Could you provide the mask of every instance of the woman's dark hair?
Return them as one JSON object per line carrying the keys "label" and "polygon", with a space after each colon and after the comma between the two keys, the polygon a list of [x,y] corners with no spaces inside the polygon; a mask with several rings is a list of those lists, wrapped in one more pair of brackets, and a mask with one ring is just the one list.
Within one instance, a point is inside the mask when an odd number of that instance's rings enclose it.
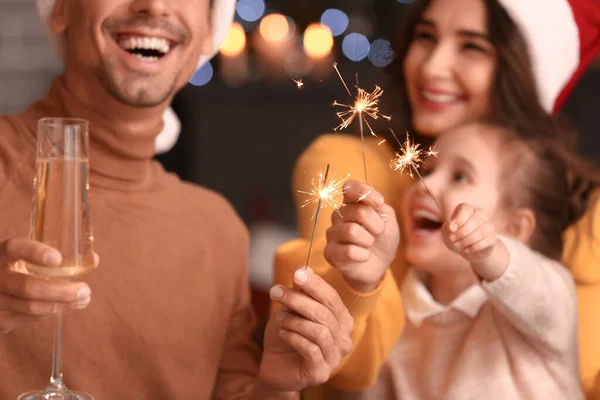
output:
{"label": "woman's dark hair", "polygon": [[553,117],[548,117],[541,119],[526,118],[517,122],[513,121],[495,119],[487,122],[501,131],[501,149],[503,169],[501,179],[503,186],[507,188],[503,203],[509,208],[530,208],[536,217],[536,228],[530,242],[530,246],[548,257],[559,260],[564,251],[563,232],[579,220],[596,199],[595,190],[600,187],[600,173],[597,165],[579,156],[576,151],[577,137],[575,130],[564,121]]}
{"label": "woman's dark hair", "polygon": [[[502,6],[497,0],[484,0],[487,12],[487,21],[490,40],[497,52],[497,63],[491,93],[492,117],[503,120],[522,120],[526,118],[544,118],[547,114],[540,102],[529,53],[527,45],[517,26]],[[407,10],[406,19],[400,24],[401,28],[394,47],[396,56],[387,68],[390,81],[391,92],[395,95],[395,102],[394,109],[399,111],[399,118],[404,128],[418,135],[414,130],[411,121],[411,111],[407,95],[406,84],[403,69],[404,62],[414,37],[415,29],[432,0],[417,0]]]}

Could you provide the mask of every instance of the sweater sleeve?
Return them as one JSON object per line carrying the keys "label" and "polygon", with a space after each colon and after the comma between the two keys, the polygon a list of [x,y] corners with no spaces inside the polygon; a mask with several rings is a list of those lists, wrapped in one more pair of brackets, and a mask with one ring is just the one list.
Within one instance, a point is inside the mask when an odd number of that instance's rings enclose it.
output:
{"label": "sweater sleeve", "polygon": [[600,335],[600,320],[598,316],[600,312],[600,203],[597,202],[591,206],[580,220],[566,231],[564,236],[565,248],[563,255],[563,263],[567,266],[574,276],[577,286],[579,332],[580,360],[580,368],[584,388],[588,393],[593,387],[595,395],[590,398],[600,400],[600,380],[595,380],[600,373],[600,343],[598,339]]}
{"label": "sweater sleeve", "polygon": [[[387,357],[401,333],[404,323],[401,299],[392,269],[388,271],[379,286],[371,293],[360,293],[353,290],[346,282],[341,274],[326,262],[323,252],[326,243],[325,232],[330,225],[332,210],[325,207],[321,212],[316,231],[309,266],[337,290],[355,321],[355,327],[352,333],[352,339],[354,344],[352,352],[343,359],[341,365],[327,384],[342,390],[361,390],[373,384],[377,378],[379,369]],[[361,144],[356,138],[346,135],[324,135],[316,140],[300,157],[295,168],[292,189],[306,191],[311,178],[323,171],[327,164],[331,165],[330,173],[337,171],[337,177],[342,178],[349,174],[351,179],[364,180]],[[284,244],[278,250],[275,257],[275,283],[291,286],[293,272],[305,264],[314,222],[312,218],[314,210],[309,207],[302,207],[303,198],[297,198],[297,212],[300,237]],[[371,145],[366,147],[366,152],[369,183],[382,194],[389,204],[396,204],[395,197],[400,188],[394,186],[397,181],[391,174],[389,165],[392,155],[389,149]],[[272,311],[276,310],[277,306],[273,304]]]}
{"label": "sweater sleeve", "polygon": [[559,263],[546,258],[518,241],[504,237],[498,237],[508,249],[509,255],[509,264],[502,276],[491,282],[484,282],[483,287],[490,297],[492,303],[509,322],[525,336],[534,342],[542,344],[543,348],[549,349],[558,354],[563,354],[571,349],[575,339],[577,316],[577,305],[574,282],[567,269]]}
{"label": "sweater sleeve", "polygon": [[230,227],[223,240],[224,246],[221,250],[229,256],[227,265],[223,265],[224,279],[233,281],[228,295],[233,298],[232,306],[228,318],[229,322],[227,331],[227,335],[212,398],[216,400],[233,400],[250,398],[259,367],[259,350],[252,337],[255,327],[255,316],[251,302],[247,268],[248,234],[236,215],[236,220],[228,224],[223,222],[223,226]]}

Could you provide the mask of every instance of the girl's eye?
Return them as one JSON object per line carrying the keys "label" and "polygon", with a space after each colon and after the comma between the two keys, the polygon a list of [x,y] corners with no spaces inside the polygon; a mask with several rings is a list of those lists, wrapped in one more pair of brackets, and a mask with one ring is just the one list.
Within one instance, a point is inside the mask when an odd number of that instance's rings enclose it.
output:
{"label": "girl's eye", "polygon": [[461,172],[456,172],[453,177],[453,181],[457,183],[468,183],[469,181],[469,179],[467,175]]}
{"label": "girl's eye", "polygon": [[430,165],[421,165],[423,166],[419,167],[419,171],[421,175],[423,177],[428,175],[432,173],[434,169],[434,167]]}

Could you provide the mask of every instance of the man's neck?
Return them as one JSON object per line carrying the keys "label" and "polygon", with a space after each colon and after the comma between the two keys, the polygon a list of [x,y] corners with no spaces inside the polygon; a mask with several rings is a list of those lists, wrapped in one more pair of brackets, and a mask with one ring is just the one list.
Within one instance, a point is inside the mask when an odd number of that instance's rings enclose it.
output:
{"label": "man's neck", "polygon": [[[159,171],[151,165],[155,149],[155,139],[163,127],[162,120],[162,111],[153,115],[123,115],[121,105],[113,100],[108,104],[101,103],[105,95],[99,92],[97,96],[88,96],[80,90],[73,92],[66,86],[65,77],[61,75],[53,80],[47,95],[31,106],[20,118],[25,131],[30,132],[30,140],[34,143],[38,119],[46,117],[71,117],[87,119],[90,123],[89,130],[91,183],[95,186],[117,188],[121,190],[140,190],[155,186],[161,177],[155,172]],[[109,109],[112,103],[114,113]],[[148,110],[142,109],[146,114]]]}

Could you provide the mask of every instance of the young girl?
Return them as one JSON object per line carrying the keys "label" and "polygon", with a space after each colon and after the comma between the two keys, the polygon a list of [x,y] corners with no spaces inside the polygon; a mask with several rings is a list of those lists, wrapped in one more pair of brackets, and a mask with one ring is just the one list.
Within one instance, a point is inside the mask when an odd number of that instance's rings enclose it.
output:
{"label": "young girl", "polygon": [[[374,387],[352,398],[384,400],[389,399],[503,399],[583,399],[578,367],[577,306],[574,282],[569,272],[559,261],[563,248],[562,232],[584,213],[591,192],[600,182],[595,170],[570,152],[570,143],[564,131],[550,123],[506,127],[495,123],[474,123],[456,129],[440,137],[437,143],[438,158],[430,157],[422,167],[425,185],[417,178],[406,194],[400,216],[406,257],[410,267],[400,288],[406,320],[404,332],[383,368]],[[383,205],[353,203],[344,218],[335,218],[329,232],[325,253],[330,263],[344,273],[352,263],[361,262],[363,270],[377,270],[393,259],[396,252],[389,244],[396,236],[395,219],[380,217]],[[351,182],[349,190],[356,191],[360,182]]]}

